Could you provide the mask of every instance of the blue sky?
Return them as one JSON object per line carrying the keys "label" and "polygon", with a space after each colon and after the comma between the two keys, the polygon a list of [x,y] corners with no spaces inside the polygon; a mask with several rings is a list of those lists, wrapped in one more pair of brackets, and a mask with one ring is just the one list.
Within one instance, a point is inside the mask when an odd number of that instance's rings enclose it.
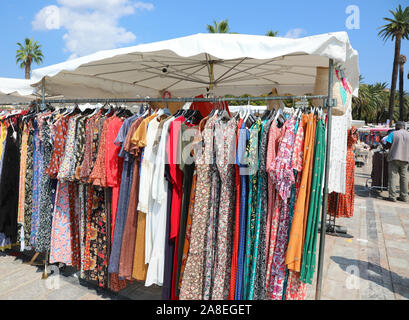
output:
{"label": "blue sky", "polygon": [[[390,16],[388,9],[395,9],[400,2],[403,6],[409,5],[406,0],[397,1],[393,0],[343,0],[331,1],[325,0],[303,1],[299,0],[281,1],[274,0],[232,1],[142,0],[21,0],[17,1],[0,1],[0,38],[2,42],[0,53],[0,77],[9,77],[24,78],[24,70],[19,69],[15,62],[16,42],[23,41],[25,37],[32,37],[41,43],[45,58],[43,66],[58,63],[68,59],[104,49],[128,46],[173,38],[207,31],[205,25],[215,20],[228,19],[232,31],[249,34],[264,34],[268,29],[279,30],[279,36],[300,37],[335,31],[347,31],[352,45],[359,52],[360,69],[366,83],[385,82],[390,83],[394,48],[392,41],[385,43],[377,37],[378,27],[384,24],[383,17]],[[346,8],[351,5],[356,5],[359,9],[359,29],[347,29],[346,24],[347,17]],[[402,46],[402,53],[409,57],[409,41],[403,41]],[[409,66],[407,62],[405,76],[405,90],[409,92],[409,81],[406,77]],[[54,12],[59,12],[59,20],[52,19]]]}

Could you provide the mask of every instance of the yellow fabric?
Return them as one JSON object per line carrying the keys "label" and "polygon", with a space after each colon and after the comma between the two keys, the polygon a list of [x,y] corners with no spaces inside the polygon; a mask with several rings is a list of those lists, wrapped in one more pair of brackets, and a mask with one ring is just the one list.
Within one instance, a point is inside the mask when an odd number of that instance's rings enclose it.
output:
{"label": "yellow fabric", "polygon": [[2,122],[0,122],[0,127],[1,125],[0,132],[0,157],[1,157],[3,150],[3,145],[5,138],[6,140],[7,132],[7,126]]}
{"label": "yellow fabric", "polygon": [[26,173],[28,144],[29,130],[26,124],[23,131],[21,147],[20,171],[19,191],[18,210],[18,218],[17,223],[24,224],[25,199],[25,193]]}
{"label": "yellow fabric", "polygon": [[146,214],[142,212],[138,211],[137,222],[137,228],[135,245],[134,256],[133,267],[132,278],[141,281],[145,281],[147,273],[148,268],[148,264],[145,264],[145,236],[146,218]]}
{"label": "yellow fabric", "polygon": [[140,148],[142,148],[146,146],[147,134],[147,127],[149,122],[154,119],[157,115],[156,113],[150,116],[149,116],[143,120],[135,132],[131,139],[131,144]]}

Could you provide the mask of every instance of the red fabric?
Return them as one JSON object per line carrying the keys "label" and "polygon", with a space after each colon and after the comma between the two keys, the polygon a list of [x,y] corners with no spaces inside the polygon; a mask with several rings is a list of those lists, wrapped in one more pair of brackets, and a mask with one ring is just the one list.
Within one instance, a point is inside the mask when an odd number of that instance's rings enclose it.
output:
{"label": "red fabric", "polygon": [[[201,114],[203,117],[207,117],[214,108],[215,110],[215,104],[210,102],[195,102],[191,105],[190,109],[195,110],[199,110]],[[228,113],[231,118],[231,116],[227,102],[222,102],[221,104]],[[203,94],[198,96],[194,97],[196,98],[204,98]]]}
{"label": "red fabric", "polygon": [[116,216],[118,205],[122,171],[123,165],[123,158],[118,157],[121,147],[115,144],[114,142],[123,124],[123,120],[117,117],[116,117],[110,121],[106,134],[105,141],[106,145],[105,152],[105,164],[107,185],[112,188],[111,218],[111,247],[113,242],[115,226]]}
{"label": "red fabric", "polygon": [[[235,222],[232,257],[231,270],[230,285],[230,289],[229,293],[228,300],[235,300],[235,292],[237,272],[238,253],[239,245],[240,216],[240,204],[241,182],[239,169],[239,165],[235,164],[236,176],[236,203]],[[238,123],[237,133],[236,138],[236,151],[237,148],[240,130],[244,119],[240,119]]]}
{"label": "red fabric", "polygon": [[60,165],[64,156],[65,145],[67,134],[68,128],[68,124],[70,117],[67,116],[60,119],[57,123],[55,131],[56,132],[56,136],[54,140],[54,148],[52,156],[49,167],[44,172],[49,175],[51,179],[57,179],[58,174]]}
{"label": "red fabric", "polygon": [[355,162],[355,159],[353,151],[353,146],[356,144],[358,137],[356,133],[356,128],[352,127],[348,132],[347,148],[346,167],[346,187],[345,194],[331,193],[328,199],[328,213],[339,218],[351,218],[354,213],[354,201],[355,197],[354,186]]}
{"label": "red fabric", "polygon": [[178,298],[175,294],[176,280],[177,274],[178,240],[180,221],[182,195],[183,177],[183,172],[181,171],[177,162],[178,140],[179,132],[181,128],[181,124],[185,121],[185,117],[181,116],[174,120],[169,127],[169,136],[166,147],[170,172],[171,180],[173,186],[171,212],[171,222],[170,239],[175,242],[175,244],[172,277],[171,300],[178,300]]}

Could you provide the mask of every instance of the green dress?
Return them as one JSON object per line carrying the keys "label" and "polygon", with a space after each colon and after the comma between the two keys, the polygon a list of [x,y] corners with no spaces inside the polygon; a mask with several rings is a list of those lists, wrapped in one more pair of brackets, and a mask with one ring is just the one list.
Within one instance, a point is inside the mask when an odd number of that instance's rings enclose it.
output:
{"label": "green dress", "polygon": [[319,219],[319,215],[321,211],[322,187],[325,159],[325,125],[321,119],[318,121],[315,138],[315,147],[313,171],[309,209],[303,251],[300,278],[303,283],[312,284],[313,277],[316,265],[316,245],[318,233]]}
{"label": "green dress", "polygon": [[250,136],[248,146],[249,175],[249,184],[248,207],[246,234],[246,250],[244,266],[244,289],[243,300],[251,300],[253,295],[253,288],[255,272],[255,267],[253,270],[253,261],[258,261],[253,255],[255,246],[257,246],[256,240],[257,236],[256,228],[257,212],[258,176],[259,159],[258,158],[258,141],[262,123],[260,119],[253,124],[250,130]]}

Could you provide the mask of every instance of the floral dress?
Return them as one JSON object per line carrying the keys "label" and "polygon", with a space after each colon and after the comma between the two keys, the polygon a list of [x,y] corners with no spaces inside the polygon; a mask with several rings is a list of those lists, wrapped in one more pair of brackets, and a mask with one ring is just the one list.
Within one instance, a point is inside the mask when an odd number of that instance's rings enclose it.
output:
{"label": "floral dress", "polygon": [[291,188],[295,180],[295,178],[292,166],[292,159],[295,140],[295,128],[296,120],[291,118],[288,122],[284,136],[280,144],[276,160],[272,165],[272,174],[276,185],[276,189],[280,197],[279,201],[281,202],[278,220],[277,236],[271,262],[272,275],[268,284],[268,298],[275,300],[282,300],[284,282],[286,273],[286,267],[284,263],[286,249],[287,249],[288,232],[289,224],[289,203],[288,201],[291,195]]}
{"label": "floral dress", "polygon": [[28,131],[29,129],[27,144],[27,150],[26,171],[24,201],[24,232],[25,246],[30,246],[30,239],[32,223],[32,212],[33,178],[33,127],[31,122],[28,122],[27,125]]}
{"label": "floral dress", "polygon": [[[56,182],[50,178],[47,174],[43,174],[41,181],[41,188],[39,216],[39,226],[36,245],[36,251],[41,252],[47,252],[50,248],[52,219],[53,207],[53,193],[55,193]],[[44,163],[44,167],[48,167],[51,159],[53,147],[51,139],[51,132],[50,127],[51,123],[46,122],[42,126],[43,159]]]}
{"label": "floral dress", "polygon": [[201,300],[203,297],[203,283],[204,269],[205,239],[206,227],[208,220],[210,210],[211,182],[212,177],[210,163],[212,163],[213,157],[212,149],[213,143],[213,126],[216,121],[216,116],[207,120],[203,133],[198,132],[202,137],[203,145],[195,150],[196,157],[197,183],[195,198],[195,204],[192,216],[192,225],[191,234],[196,235],[191,238],[188,257],[185,268],[180,293],[179,300]]}
{"label": "floral dress", "polygon": [[264,300],[266,295],[266,273],[267,265],[265,252],[266,250],[266,238],[268,199],[268,180],[266,167],[268,142],[269,130],[274,119],[270,119],[263,125],[263,129],[261,135],[259,152],[260,164],[259,169],[260,193],[260,231],[258,251],[256,266],[254,286],[254,293],[253,300]]}
{"label": "floral dress", "polygon": [[210,164],[212,177],[211,188],[210,210],[207,224],[206,229],[205,261],[204,266],[203,300],[210,300],[214,273],[215,253],[216,247],[217,225],[218,216],[219,212],[220,192],[220,184],[221,184],[219,172],[217,168],[217,164],[215,162],[216,156],[214,148],[214,139],[212,142],[212,150],[213,154],[212,163]]}
{"label": "floral dress", "polygon": [[218,122],[215,127],[218,131],[215,136],[216,138],[216,161],[221,180],[219,214],[217,222],[217,232],[214,273],[214,277],[212,289],[212,300],[224,300],[228,298],[230,286],[230,274],[231,270],[230,265],[232,257],[233,223],[234,220],[236,188],[235,183],[235,147],[237,124],[237,120],[234,117],[225,124]]}

